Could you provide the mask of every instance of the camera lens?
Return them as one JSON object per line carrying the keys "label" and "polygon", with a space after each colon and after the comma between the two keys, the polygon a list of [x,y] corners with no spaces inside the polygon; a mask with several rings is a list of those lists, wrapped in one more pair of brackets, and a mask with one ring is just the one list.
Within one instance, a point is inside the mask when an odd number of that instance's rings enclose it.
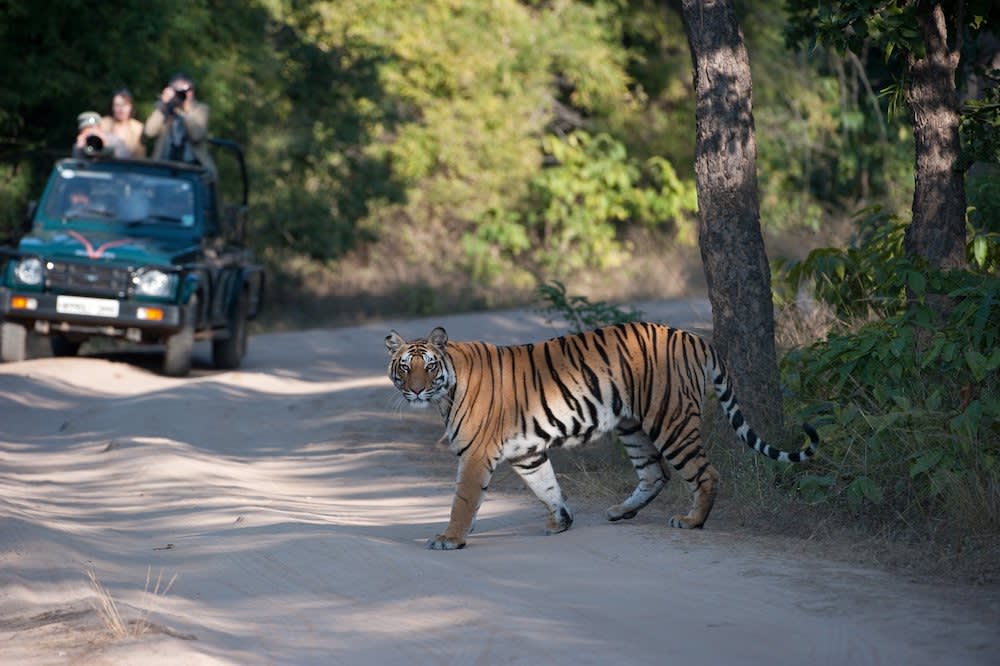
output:
{"label": "camera lens", "polygon": [[101,137],[94,134],[90,134],[85,139],[85,148],[86,152],[91,153],[103,151],[104,143]]}
{"label": "camera lens", "polygon": [[176,99],[181,102],[185,101],[187,95],[188,89],[174,89]]}

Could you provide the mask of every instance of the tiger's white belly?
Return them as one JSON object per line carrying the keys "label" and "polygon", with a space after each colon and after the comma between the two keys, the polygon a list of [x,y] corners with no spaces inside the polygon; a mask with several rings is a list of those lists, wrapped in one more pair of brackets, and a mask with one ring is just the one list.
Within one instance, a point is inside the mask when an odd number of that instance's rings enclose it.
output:
{"label": "tiger's white belly", "polygon": [[502,450],[504,459],[515,459],[530,455],[553,448],[571,448],[596,441],[611,430],[613,426],[603,428],[597,427],[589,439],[585,440],[583,436],[566,435],[555,440],[549,441],[537,436],[519,434],[504,441]]}

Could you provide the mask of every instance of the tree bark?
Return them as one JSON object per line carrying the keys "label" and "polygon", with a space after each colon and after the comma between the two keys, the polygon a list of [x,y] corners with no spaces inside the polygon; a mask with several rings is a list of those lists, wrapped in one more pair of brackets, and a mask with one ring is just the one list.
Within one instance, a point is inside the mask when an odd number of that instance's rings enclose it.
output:
{"label": "tree bark", "polygon": [[904,244],[908,255],[922,257],[934,268],[949,269],[966,267],[966,246],[964,173],[956,169],[960,153],[958,102],[955,79],[960,57],[959,48],[951,49],[948,42],[948,28],[944,10],[939,3],[918,9],[918,22],[923,33],[926,48],[924,58],[908,55],[907,72],[907,98],[913,117],[915,148],[915,187],[912,208],[912,220],[905,233]]}
{"label": "tree bark", "polygon": [[756,148],[748,52],[730,0],[705,1],[683,0],[681,8],[693,62],[696,103],[696,155],[695,168],[699,207],[699,241],[712,309],[714,343],[725,359],[748,417],[761,433],[779,433],[784,420],[775,346],[771,277],[760,228],[756,170]]}

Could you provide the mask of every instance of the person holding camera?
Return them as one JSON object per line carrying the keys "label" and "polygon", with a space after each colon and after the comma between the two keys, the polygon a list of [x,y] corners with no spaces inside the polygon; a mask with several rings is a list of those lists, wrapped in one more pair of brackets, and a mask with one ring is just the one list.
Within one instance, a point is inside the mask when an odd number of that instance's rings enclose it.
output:
{"label": "person holding camera", "polygon": [[142,142],[143,124],[132,116],[133,109],[131,92],[124,88],[114,91],[112,98],[112,116],[99,116],[96,112],[86,111],[78,116],[78,134],[73,152],[74,156],[113,156],[117,158],[145,158],[146,150]]}
{"label": "person holding camera", "polygon": [[214,176],[215,166],[207,146],[209,106],[196,100],[192,79],[181,72],[173,76],[163,90],[154,110],[146,121],[144,127],[144,136],[155,141],[151,158],[202,164]]}
{"label": "person holding camera", "polygon": [[120,138],[104,129],[101,116],[95,111],[85,111],[77,116],[78,128],[78,134],[71,153],[75,157],[93,157],[117,155],[126,150]]}

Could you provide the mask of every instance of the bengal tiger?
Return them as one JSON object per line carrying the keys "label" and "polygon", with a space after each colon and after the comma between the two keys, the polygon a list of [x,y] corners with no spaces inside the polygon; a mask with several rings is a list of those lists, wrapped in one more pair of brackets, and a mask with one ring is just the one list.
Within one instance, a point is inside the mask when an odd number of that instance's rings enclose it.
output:
{"label": "bengal tiger", "polygon": [[777,461],[800,462],[813,456],[820,442],[817,433],[808,423],[802,426],[810,441],[798,452],[786,452],[768,445],[746,424],[721,358],[714,348],[694,333],[653,323],[627,323],[524,345],[498,346],[484,342],[452,342],[443,327],[434,328],[426,339],[405,340],[393,329],[384,340],[391,357],[387,374],[406,400],[419,407],[437,403],[445,422],[445,439],[459,459],[456,491],[446,529],[426,542],[429,549],[462,549],[491,478],[501,461],[507,460],[549,511],[546,534],[567,531],[574,519],[548,458],[548,449],[585,443],[613,430],[621,438],[640,483],[624,501],[607,509],[607,520],[631,519],[655,498],[667,482],[670,466],[682,474],[694,498],[689,514],[672,516],[669,525],[679,528],[701,528],[713,507],[719,475],[707,458],[701,439],[702,408],[707,382],[711,381],[725,413],[740,439],[756,451]]}

